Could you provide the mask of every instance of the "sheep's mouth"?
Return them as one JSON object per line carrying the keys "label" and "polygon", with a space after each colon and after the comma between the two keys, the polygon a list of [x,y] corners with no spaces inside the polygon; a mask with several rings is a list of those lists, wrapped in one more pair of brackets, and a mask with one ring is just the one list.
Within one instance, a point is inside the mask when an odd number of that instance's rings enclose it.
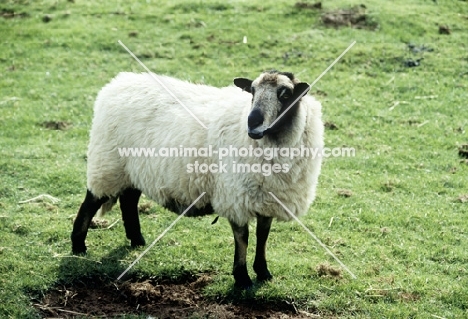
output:
{"label": "sheep's mouth", "polygon": [[255,139],[260,139],[264,137],[267,133],[268,129],[261,130],[263,129],[259,128],[256,128],[254,129],[248,128],[248,134],[250,138]]}

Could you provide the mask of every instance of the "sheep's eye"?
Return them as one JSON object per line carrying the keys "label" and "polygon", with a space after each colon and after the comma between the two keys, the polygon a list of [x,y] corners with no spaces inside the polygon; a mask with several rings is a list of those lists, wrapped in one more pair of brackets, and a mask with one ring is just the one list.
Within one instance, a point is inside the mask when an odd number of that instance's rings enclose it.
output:
{"label": "sheep's eye", "polygon": [[285,88],[283,88],[283,89],[279,91],[279,96],[278,94],[279,99],[284,101],[285,100],[286,100],[292,97],[292,94],[289,89]]}

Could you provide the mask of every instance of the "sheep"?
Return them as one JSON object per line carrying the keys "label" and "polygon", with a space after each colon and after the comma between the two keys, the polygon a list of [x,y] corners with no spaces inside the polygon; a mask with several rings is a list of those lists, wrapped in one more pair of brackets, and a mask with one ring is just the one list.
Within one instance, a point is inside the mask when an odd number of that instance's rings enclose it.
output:
{"label": "sheep", "polygon": [[[215,213],[228,219],[233,232],[235,244],[233,271],[235,287],[248,288],[254,285],[247,271],[246,258],[250,220],[257,219],[257,244],[253,267],[259,283],[273,278],[266,263],[266,244],[273,218],[282,221],[292,220],[292,216],[279,205],[269,192],[273,193],[296,217],[306,213],[314,199],[321,166],[321,157],[275,157],[269,160],[253,157],[242,157],[238,154],[231,154],[225,159],[228,164],[240,164],[265,163],[287,165],[289,171],[268,175],[254,172],[236,173],[188,172],[187,166],[196,161],[209,164],[218,162],[218,156],[194,158],[186,157],[155,157],[119,156],[118,148],[131,147],[157,148],[187,146],[198,148],[246,147],[263,148],[297,148],[304,146],[322,149],[324,128],[321,118],[321,104],[311,96],[305,95],[284,113],[293,102],[310,89],[309,85],[298,80],[290,72],[266,71],[253,81],[245,78],[234,78],[234,86],[220,88],[190,83],[166,76],[151,74],[120,73],[100,91],[96,99],[87,158],[87,193],[75,219],[71,236],[73,254],[86,253],[85,239],[91,220],[98,210],[107,211],[119,199],[126,235],[133,247],[146,245],[141,233],[138,212],[138,201],[142,193],[166,208],[180,214],[202,193],[207,192],[185,215],[200,216]],[[192,113],[187,112],[152,76],[156,76]],[[206,129],[191,115],[206,125]]]}

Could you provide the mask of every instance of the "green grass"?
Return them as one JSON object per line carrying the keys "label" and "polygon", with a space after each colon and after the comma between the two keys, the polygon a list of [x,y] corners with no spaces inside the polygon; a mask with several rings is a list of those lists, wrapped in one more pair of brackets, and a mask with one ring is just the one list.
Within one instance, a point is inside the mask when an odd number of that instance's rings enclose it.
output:
{"label": "green grass", "polygon": [[[213,273],[214,281],[204,290],[207,297],[255,298],[259,300],[294,300],[299,308],[341,318],[427,318],[433,315],[448,318],[468,317],[468,204],[456,201],[458,197],[468,193],[468,165],[461,162],[456,147],[467,142],[468,60],[468,2],[454,0],[322,1],[325,11],[364,3],[371,18],[380,25],[376,31],[351,28],[327,28],[320,23],[320,11],[296,9],[293,1],[197,1],[179,0],[164,4],[154,1],[49,1],[5,0],[0,3],[1,12],[13,11],[27,15],[0,19],[1,42],[0,63],[0,317],[20,318],[37,316],[31,304],[31,296],[46,291],[57,282],[67,282],[96,273],[116,277],[141,251],[128,250],[121,222],[110,230],[91,231],[88,237],[89,254],[83,259],[70,258],[70,234],[73,218],[84,196],[86,169],[85,157],[94,99],[99,89],[120,71],[144,71],[116,41],[122,40],[151,70],[183,79],[218,86],[229,85],[235,76],[255,77],[262,70],[274,68],[299,74],[299,78],[310,83],[355,39],[358,43],[312,90],[327,93],[316,96],[323,102],[324,120],[336,124],[339,130],[327,130],[326,143],[329,147],[348,146],[356,148],[356,158],[328,158],[324,163],[316,202],[303,220],[359,278],[353,281],[345,271],[340,279],[318,276],[317,264],[336,264],[296,223],[275,223],[269,239],[268,258],[275,280],[259,288],[253,295],[232,295],[231,265],[233,252],[233,239],[226,219],[210,226],[212,218],[183,219],[131,270],[134,276],[175,275],[184,271]],[[148,242],[157,237],[176,216],[155,206],[142,216],[142,229]],[[61,199],[58,204],[37,203],[21,204],[17,202],[45,193]],[[46,121],[70,122],[72,127],[64,131],[46,129],[40,124]],[[407,49],[408,42],[433,48],[433,52],[414,54]],[[405,68],[404,59],[424,57],[419,68]],[[438,25],[450,25],[451,35],[438,34]],[[347,198],[337,195],[340,189],[352,190],[353,195]],[[116,210],[106,217],[112,221],[120,217]],[[52,18],[47,24],[42,20],[46,13]],[[251,266],[254,244],[248,252]]]}

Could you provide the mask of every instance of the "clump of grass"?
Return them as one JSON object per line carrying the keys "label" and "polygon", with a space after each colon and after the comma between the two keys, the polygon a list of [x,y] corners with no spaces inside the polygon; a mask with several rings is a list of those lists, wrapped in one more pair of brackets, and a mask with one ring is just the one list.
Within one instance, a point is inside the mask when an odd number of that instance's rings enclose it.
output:
{"label": "clump of grass", "polygon": [[468,194],[463,194],[465,195],[460,195],[457,199],[458,202],[464,203],[468,202]]}
{"label": "clump of grass", "polygon": [[47,129],[56,130],[65,130],[70,128],[72,124],[68,122],[62,121],[45,121],[41,123],[41,126]]}
{"label": "clump of grass", "polygon": [[341,269],[338,268],[330,265],[331,264],[325,263],[320,263],[316,268],[317,273],[319,277],[328,276],[334,278],[340,278],[342,277],[342,273]]}
{"label": "clump of grass", "polygon": [[354,194],[353,193],[351,190],[347,189],[341,189],[337,190],[337,192],[338,196],[343,197],[350,197]]}
{"label": "clump of grass", "polygon": [[153,209],[155,205],[150,201],[146,201],[139,204],[139,212],[142,214],[149,214],[153,212],[155,210]]}
{"label": "clump of grass", "polygon": [[378,23],[366,13],[366,6],[361,4],[361,5],[354,6],[348,9],[339,9],[330,11],[323,14],[321,18],[323,23],[325,26],[338,28],[339,27],[351,27],[355,28],[364,29],[374,30],[378,28]]}

